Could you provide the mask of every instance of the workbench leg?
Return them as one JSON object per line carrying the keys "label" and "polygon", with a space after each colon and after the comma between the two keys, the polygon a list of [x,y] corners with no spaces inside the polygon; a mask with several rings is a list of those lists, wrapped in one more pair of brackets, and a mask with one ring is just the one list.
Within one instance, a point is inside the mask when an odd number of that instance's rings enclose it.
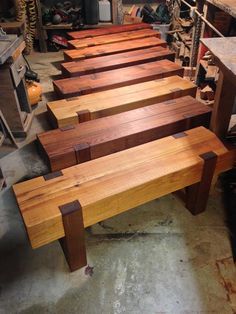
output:
{"label": "workbench leg", "polygon": [[186,188],[186,206],[190,211],[193,215],[196,215],[204,211],[205,211],[208,199],[212,181],[216,165],[217,159],[217,155],[213,152],[211,151],[201,155],[200,156],[204,161],[201,180],[200,182],[192,185]]}
{"label": "workbench leg", "polygon": [[79,201],[75,201],[70,203],[59,206],[62,216],[63,223],[65,234],[65,238],[60,239],[60,243],[64,252],[68,264],[71,271],[74,271],[87,265],[86,251],[85,244],[85,236],[83,220],[82,209]]}
{"label": "workbench leg", "polygon": [[219,78],[217,84],[217,86],[215,98],[215,102],[213,108],[211,121],[210,126],[210,128],[218,137],[223,138],[227,135],[229,124],[231,118],[234,101],[236,93],[235,92],[235,87],[220,70]]}

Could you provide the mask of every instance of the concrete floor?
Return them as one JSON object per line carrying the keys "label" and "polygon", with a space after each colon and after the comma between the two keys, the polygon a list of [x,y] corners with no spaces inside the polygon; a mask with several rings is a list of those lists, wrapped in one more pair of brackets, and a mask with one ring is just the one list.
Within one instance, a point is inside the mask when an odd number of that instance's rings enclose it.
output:
{"label": "concrete floor", "polygon": [[0,313],[31,313],[36,314],[41,313],[118,314],[161,314],[214,313],[225,314],[236,313],[236,274],[229,242],[224,212],[221,202],[221,192],[218,186],[212,192],[206,212],[194,218],[171,194],[96,225],[86,231],[86,240],[89,265],[95,269],[93,275],[85,274],[85,268],[70,274],[60,247],[57,242],[33,251],[27,239],[23,224],[10,186],[18,181],[46,173],[48,169],[38,155],[33,142],[35,133],[50,128],[45,119],[45,101],[53,98],[51,76],[58,75],[57,62],[63,58],[61,53],[49,53],[44,55],[34,54],[29,58],[34,70],[40,73],[45,94],[44,100],[35,110],[36,116],[30,133],[26,140],[20,143],[22,149],[14,150],[0,160],[9,187],[0,194]]}

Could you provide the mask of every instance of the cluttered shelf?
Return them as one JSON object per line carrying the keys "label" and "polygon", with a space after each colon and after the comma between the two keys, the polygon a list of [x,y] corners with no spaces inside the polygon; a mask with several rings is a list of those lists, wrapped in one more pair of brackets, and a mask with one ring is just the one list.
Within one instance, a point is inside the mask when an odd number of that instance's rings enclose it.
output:
{"label": "cluttered shelf", "polygon": [[[44,25],[43,28],[45,30],[74,30],[73,24],[71,23],[60,23],[62,24],[53,25],[55,24]],[[105,27],[112,24],[111,22],[108,22],[104,23],[99,23],[95,25],[85,25],[83,26],[83,30],[92,28]]]}

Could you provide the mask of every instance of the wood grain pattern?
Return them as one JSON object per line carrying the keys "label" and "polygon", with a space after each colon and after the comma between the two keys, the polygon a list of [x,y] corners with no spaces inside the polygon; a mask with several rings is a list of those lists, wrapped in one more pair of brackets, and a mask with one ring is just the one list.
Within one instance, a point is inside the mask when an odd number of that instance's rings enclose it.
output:
{"label": "wood grain pattern", "polygon": [[86,59],[78,61],[63,63],[61,65],[62,73],[64,77],[72,77],[85,75],[95,73],[126,67],[146,63],[166,59],[173,61],[175,60],[175,53],[166,48],[161,47],[157,46],[158,47],[154,47],[146,49],[138,50],[106,56],[93,58],[91,59]]}
{"label": "wood grain pattern", "polygon": [[54,89],[59,97],[65,98],[88,94],[100,91],[103,91],[129,85],[131,85],[143,82],[162,78],[170,76],[175,75],[183,76],[184,70],[183,68],[175,63],[168,60],[162,60],[158,61],[142,64],[114,70],[103,72],[87,75],[80,77],[76,77],[57,80],[53,82]]}
{"label": "wood grain pattern", "polygon": [[142,23],[135,23],[137,24],[125,25],[115,25],[107,27],[87,30],[81,31],[68,32],[67,34],[73,39],[82,39],[86,38],[95,37],[108,34],[112,34],[130,31],[134,31],[144,29],[152,29],[152,27],[150,24]]}
{"label": "wood grain pattern", "polygon": [[72,40],[68,41],[68,47],[71,49],[79,49],[89,47],[102,45],[107,44],[122,42],[132,40],[143,38],[154,37],[160,38],[160,33],[155,30],[147,29],[143,30],[139,30],[130,32],[124,32],[116,34],[110,34],[92,38],[80,39]]}
{"label": "wood grain pattern", "polygon": [[52,123],[56,127],[64,127],[73,124],[79,123],[78,112],[88,112],[83,121],[91,120],[142,107],[157,103],[163,101],[187,95],[196,96],[196,87],[193,83],[178,76],[172,76],[160,80],[150,81],[147,82],[96,93],[82,96],[76,98],[60,100],[48,103],[47,106],[49,117]]}
{"label": "wood grain pattern", "polygon": [[82,206],[83,218],[85,228],[103,220],[172,192],[194,184],[200,181],[204,163],[200,155],[212,150],[218,157],[215,171],[215,175],[232,167],[234,155],[228,151],[214,134],[202,126],[185,132],[186,136],[178,138],[171,136],[167,137],[84,163],[62,170],[63,175],[47,181],[40,177],[12,186],[29,236],[32,247],[36,248],[65,236],[61,213],[58,206],[78,200]]}
{"label": "wood grain pattern", "polygon": [[[115,115],[93,120],[71,127],[49,131],[38,135],[37,137],[40,143],[42,150],[50,164],[51,171],[57,171],[89,160],[94,159],[145,143],[154,140],[198,126],[209,127],[210,116],[211,110],[207,107],[190,96],[186,96],[177,99],[133,110]],[[80,154],[78,159],[78,153]]]}
{"label": "wood grain pattern", "polygon": [[159,39],[155,37],[150,37],[148,38],[138,39],[126,42],[125,43],[125,44],[118,43],[114,43],[106,45],[106,44],[98,46],[91,47],[79,49],[68,50],[64,51],[64,57],[66,61],[70,61],[81,60],[88,58],[93,58],[98,56],[102,56],[115,54],[123,52],[125,52],[157,46],[159,46],[166,47],[167,45],[165,41],[161,39]]}

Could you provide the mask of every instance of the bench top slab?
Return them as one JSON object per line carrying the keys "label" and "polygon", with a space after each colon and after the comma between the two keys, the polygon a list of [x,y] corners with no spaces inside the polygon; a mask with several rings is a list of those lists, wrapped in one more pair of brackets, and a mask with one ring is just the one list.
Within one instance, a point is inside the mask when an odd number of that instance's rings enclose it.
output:
{"label": "bench top slab", "polygon": [[166,47],[167,45],[165,41],[161,39],[154,37],[147,37],[149,38],[145,38],[133,40],[126,42],[124,43],[126,44],[116,43],[106,44],[97,46],[78,49],[76,49],[68,50],[64,51],[64,56],[66,60],[67,61],[71,61],[80,60],[88,58],[93,58],[99,56],[103,56],[108,55],[135,50],[158,46]]}
{"label": "bench top slab", "polygon": [[67,62],[61,64],[63,73],[65,75],[68,77],[78,76],[100,72],[139,64],[151,62],[163,59],[168,59],[174,61],[175,57],[175,53],[166,48],[159,46],[156,47],[152,47],[147,49],[137,50],[132,51],[118,54],[99,57],[77,61]]}
{"label": "bench top slab", "polygon": [[78,49],[95,46],[114,43],[119,42],[123,42],[129,40],[133,40],[143,38],[152,37],[156,37],[160,38],[160,34],[158,31],[150,29],[145,29],[143,30],[138,30],[134,32],[132,31],[128,32],[124,32],[116,34],[110,34],[97,37],[83,39],[79,39],[73,40],[68,41],[69,47],[73,49]]}
{"label": "bench top slab", "polygon": [[89,110],[91,119],[95,119],[106,116],[142,107],[166,100],[186,95],[190,95],[194,97],[196,93],[196,87],[193,83],[178,76],[171,76],[163,79],[148,81],[146,82],[95,93],[73,98],[54,101],[47,104],[49,113],[54,124],[59,127],[63,127],[69,125],[79,123],[77,112]]}
{"label": "bench top slab", "polygon": [[76,77],[57,80],[53,82],[55,90],[60,97],[64,98],[71,97],[93,93],[99,91],[103,91],[128,85],[130,85],[155,79],[159,79],[173,75],[183,76],[184,70],[181,66],[169,60],[161,60],[127,67],[93,74],[85,75],[81,77]]}
{"label": "bench top slab", "polygon": [[[136,109],[111,116],[89,121],[65,128],[57,129],[39,134],[37,137],[41,145],[42,151],[48,159],[52,171],[60,170],[72,166],[90,159],[94,159],[138,145],[194,127],[202,125],[209,127],[211,109],[189,95],[172,100]],[[81,150],[85,152],[84,159],[79,158]]]}
{"label": "bench top slab", "polygon": [[144,29],[150,29],[153,27],[149,24],[145,23],[135,23],[137,24],[123,25],[114,25],[107,27],[100,28],[87,30],[78,31],[68,32],[68,34],[71,38],[76,39],[81,39],[86,38],[95,37],[108,34],[112,34],[124,32],[129,31],[134,31]]}

